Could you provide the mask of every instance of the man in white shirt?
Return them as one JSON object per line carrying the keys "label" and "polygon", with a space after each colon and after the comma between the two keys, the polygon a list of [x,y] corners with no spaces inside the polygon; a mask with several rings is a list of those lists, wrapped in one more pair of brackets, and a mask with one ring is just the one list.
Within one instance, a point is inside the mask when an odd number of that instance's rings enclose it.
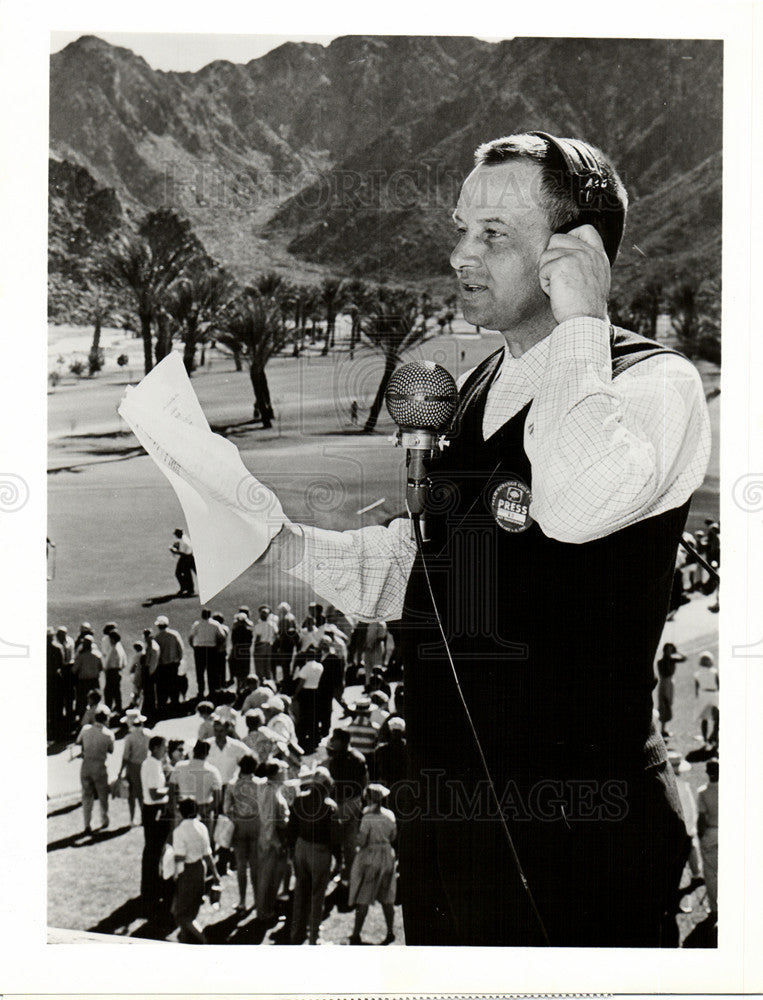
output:
{"label": "man in white shirt", "polygon": [[238,765],[242,757],[250,753],[249,748],[242,742],[229,736],[225,721],[215,714],[212,718],[215,734],[213,739],[207,741],[210,747],[207,763],[217,769],[220,775],[223,787],[233,781],[238,771]]}
{"label": "man in white shirt", "polygon": [[82,800],[85,834],[91,834],[91,819],[94,800],[98,797],[102,818],[101,830],[107,829],[109,824],[109,793],[107,767],[106,762],[108,754],[114,751],[114,737],[112,732],[104,726],[108,719],[108,712],[99,709],[95,714],[95,722],[91,725],[85,725],[75,741],[82,746],[82,759],[81,772]]}
{"label": "man in white shirt", "polygon": [[175,540],[170,547],[170,552],[178,557],[175,569],[175,573],[179,586],[178,596],[192,596],[194,592],[193,573],[196,569],[191,543],[181,528],[176,528],[173,533]]}
{"label": "man in white shirt", "polygon": [[144,846],[141,869],[141,894],[145,915],[150,919],[160,920],[166,918],[167,912],[164,887],[159,872],[159,865],[162,849],[168,835],[170,826],[166,812],[169,799],[169,794],[162,763],[168,745],[163,737],[157,735],[150,738],[148,747],[149,753],[141,765],[140,777],[143,794],[143,814]]}
{"label": "man in white shirt", "polygon": [[205,607],[201,612],[201,618],[193,623],[189,637],[189,642],[194,651],[197,686],[197,697],[201,700],[205,695],[205,677],[208,683],[208,692],[210,696],[218,686],[215,682],[215,666],[214,662],[218,646],[224,639],[224,632],[218,623],[212,619],[211,611]]}
{"label": "man in white shirt", "polygon": [[255,670],[260,680],[273,678],[272,655],[273,647],[278,631],[278,621],[277,616],[273,615],[269,606],[263,605],[258,608],[259,617],[253,628],[253,649]]}

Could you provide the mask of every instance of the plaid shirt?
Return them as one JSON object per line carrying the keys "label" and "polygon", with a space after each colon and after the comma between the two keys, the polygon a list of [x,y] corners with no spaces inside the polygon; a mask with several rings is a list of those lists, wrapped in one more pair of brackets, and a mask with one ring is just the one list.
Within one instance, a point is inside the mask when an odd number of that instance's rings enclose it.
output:
{"label": "plaid shirt", "polygon": [[[532,466],[532,503],[529,511],[546,535],[565,542],[580,543],[599,538],[682,504],[702,484],[710,453],[710,425],[701,380],[693,364],[674,354],[660,355],[635,364],[612,381],[608,323],[592,317],[569,319],[519,358],[505,355],[500,372],[489,391],[483,421],[483,435],[488,438],[532,400],[525,425],[524,447]],[[415,551],[407,519],[398,519],[389,525],[339,532],[301,525],[305,540],[304,557],[290,572],[344,612],[367,620],[399,618]]]}

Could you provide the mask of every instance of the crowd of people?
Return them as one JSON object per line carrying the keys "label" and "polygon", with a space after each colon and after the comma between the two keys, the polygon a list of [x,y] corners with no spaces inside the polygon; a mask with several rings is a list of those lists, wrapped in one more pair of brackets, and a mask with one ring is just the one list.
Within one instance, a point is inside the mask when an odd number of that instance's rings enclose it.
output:
{"label": "crowd of people", "polygon": [[[393,921],[398,879],[395,850],[400,789],[405,788],[406,767],[403,670],[386,622],[348,624],[338,613],[313,602],[300,623],[285,601],[276,606],[238,607],[229,626],[222,614],[205,607],[184,638],[161,613],[133,644],[125,643],[116,621],[104,624],[99,639],[90,623],[84,621],[73,639],[64,625],[48,631],[48,740],[74,740],[82,749],[81,781],[84,835],[93,835],[92,812],[98,799],[102,829],[108,828],[110,797],[125,799],[131,823],[143,826],[144,844],[140,880],[145,915],[165,931],[176,924],[181,942],[204,942],[204,933],[196,920],[203,898],[218,899],[221,877],[234,872],[239,895],[236,913],[243,917],[256,908],[256,921],[265,931],[290,914],[280,932],[282,941],[318,943],[327,892],[333,879],[342,904],[355,910],[355,925],[348,942],[358,945],[369,905],[380,902],[387,928],[384,944],[394,941]],[[686,657],[668,641],[657,662],[656,714],[675,776],[691,847],[688,882],[676,902],[678,910],[691,911],[690,894],[704,886],[711,925],[717,920],[718,749],[718,672],[711,652],[701,652],[693,675],[698,746],[685,755],[672,746],[674,674]],[[691,554],[679,553],[674,593],[716,593],[715,580]],[[160,735],[162,720],[196,711],[199,732],[192,745]],[[720,563],[719,524],[711,521],[690,539],[713,569]],[[125,738],[118,780],[109,785],[106,759],[115,750],[115,734]],[[695,793],[684,775],[694,766],[705,766],[708,781]],[[343,695],[350,684],[362,685],[362,694],[349,706]],[[192,664],[197,692],[189,699],[188,669]],[[123,709],[123,690],[129,688],[129,702]],[[671,617],[688,598],[683,597],[671,610]]]}
{"label": "crowd of people", "polygon": [[[110,799],[124,798],[132,825],[142,825],[145,834],[139,886],[144,915],[165,933],[177,925],[181,942],[203,943],[204,933],[196,920],[203,898],[219,899],[221,877],[234,873],[238,889],[236,913],[243,918],[255,907],[255,921],[264,933],[289,914],[279,932],[283,941],[318,943],[327,890],[333,880],[336,904],[355,911],[355,926],[348,943],[357,945],[370,904],[380,902],[388,930],[382,944],[392,943],[397,882],[395,797],[389,791],[403,781],[405,770],[404,688],[395,671],[393,641],[384,622],[338,627],[335,615],[312,603],[300,627],[288,604],[281,603],[275,613],[262,604],[254,621],[247,607],[239,607],[229,628],[222,616],[204,608],[187,637],[195,669],[197,692],[192,702],[198,725],[195,742],[172,740],[161,734],[161,721],[189,711],[183,664],[189,655],[183,638],[162,614],[127,656],[117,622],[105,624],[100,642],[87,621],[73,640],[64,626],[48,631],[48,723],[50,740],[75,738],[82,755],[81,779],[84,837],[108,829]],[[125,737],[117,781],[109,782],[107,762],[118,738]],[[349,706],[343,698],[348,680],[362,685],[362,694]],[[123,674],[129,676],[130,702],[124,710],[121,697]],[[94,829],[92,819],[97,798],[102,822]]]}

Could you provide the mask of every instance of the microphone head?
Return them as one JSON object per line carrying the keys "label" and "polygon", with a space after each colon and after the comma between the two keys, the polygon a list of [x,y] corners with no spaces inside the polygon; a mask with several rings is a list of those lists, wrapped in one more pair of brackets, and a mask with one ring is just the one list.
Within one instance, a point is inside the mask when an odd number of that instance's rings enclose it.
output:
{"label": "microphone head", "polygon": [[414,361],[397,368],[392,375],[385,393],[385,401],[388,412],[397,426],[434,431],[442,431],[447,427],[456,411],[458,400],[458,393],[455,381],[446,369],[432,361]]}

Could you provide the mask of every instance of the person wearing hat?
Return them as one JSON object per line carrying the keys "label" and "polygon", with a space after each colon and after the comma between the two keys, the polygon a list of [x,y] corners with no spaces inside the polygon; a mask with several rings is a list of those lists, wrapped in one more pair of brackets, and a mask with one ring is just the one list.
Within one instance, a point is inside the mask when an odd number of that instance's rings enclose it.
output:
{"label": "person wearing hat", "polygon": [[149,738],[143,727],[143,723],[147,721],[146,716],[137,708],[127,710],[125,715],[120,721],[128,726],[128,732],[125,738],[122,760],[118,777],[126,776],[128,784],[128,806],[131,825],[135,825],[135,809],[137,803],[139,810],[143,799],[141,780],[141,765],[148,755],[148,748]]}
{"label": "person wearing hat", "polygon": [[159,657],[156,671],[157,709],[160,716],[164,716],[168,711],[177,712],[179,704],[178,671],[184,656],[184,648],[182,639],[178,631],[169,627],[169,619],[164,615],[159,615],[154,623],[156,628],[155,641],[159,649]]}
{"label": "person wearing hat", "polygon": [[[373,781],[382,783],[394,791],[405,779],[407,771],[407,756],[405,732],[405,720],[398,716],[390,716],[385,723],[386,736],[383,740],[381,731],[378,745],[368,760],[369,771]],[[398,806],[396,794],[392,799],[391,808],[395,811]]]}
{"label": "person wearing hat", "polygon": [[252,666],[253,625],[246,612],[239,610],[234,616],[233,623],[231,627],[231,649],[229,661],[230,672],[236,686],[236,692],[240,695],[245,688]]}
{"label": "person wearing hat", "polygon": [[709,651],[704,651],[699,655],[698,668],[694,675],[697,719],[700,725],[702,739],[705,745],[712,744],[717,746],[718,738],[718,725],[719,685],[718,670],[715,664],[713,655]]}
{"label": "person wearing hat", "polygon": [[197,806],[194,798],[182,798],[178,805],[181,821],[172,833],[172,848],[174,853],[176,889],[172,907],[172,911],[180,927],[178,941],[182,943],[205,943],[204,932],[195,921],[203,900],[206,868],[219,885],[220,879],[213,857],[209,832],[197,815]]}
{"label": "person wearing hat", "polygon": [[353,748],[366,756],[372,754],[377,744],[379,731],[379,727],[371,720],[372,704],[370,697],[361,696],[351,708],[352,717],[346,728],[350,737],[350,743]]}
{"label": "person wearing hat", "polygon": [[193,574],[196,570],[191,543],[181,528],[176,528],[173,533],[175,540],[169,548],[170,552],[178,557],[175,569],[175,573],[179,586],[178,596],[192,596],[194,592]]}
{"label": "person wearing hat", "polygon": [[370,905],[376,901],[381,903],[386,923],[387,933],[382,945],[390,945],[394,940],[394,906],[397,888],[396,871],[396,858],[393,844],[397,835],[397,825],[393,812],[382,804],[389,794],[389,788],[379,783],[370,783],[365,790],[365,805],[359,827],[357,850],[351,870],[348,903],[355,908],[355,918],[353,931],[349,943],[355,945],[363,944],[360,935]]}
{"label": "person wearing hat", "polygon": [[368,768],[363,754],[350,745],[350,735],[347,729],[335,728],[326,744],[328,756],[326,766],[334,782],[334,798],[337,804],[340,829],[339,855],[341,863],[341,878],[345,886],[349,884],[350,871],[354,857],[362,807],[362,795],[368,783]]}
{"label": "person wearing hat", "polygon": [[658,678],[657,695],[657,707],[663,738],[670,735],[666,725],[671,721],[673,713],[674,687],[674,676],[677,663],[686,661],[686,656],[678,652],[675,645],[671,643],[664,643],[662,654],[656,665]]}
{"label": "person wearing hat", "polygon": [[253,650],[255,671],[261,679],[273,677],[272,658],[273,645],[278,631],[277,627],[278,619],[272,613],[269,605],[261,605],[258,609],[258,619],[253,628],[254,645]]}
{"label": "person wearing hat", "polygon": [[718,781],[719,777],[719,760],[715,757],[705,762],[708,782],[698,790],[698,817],[697,828],[710,913],[708,918],[713,924],[717,920],[718,862],[718,833],[719,811]]}
{"label": "person wearing hat", "polygon": [[77,716],[81,719],[84,713],[88,692],[94,689],[100,690],[100,677],[103,667],[102,658],[91,635],[83,633],[79,642],[79,647],[72,666],[72,674],[76,680],[76,708]]}
{"label": "person wearing hat", "polygon": [[197,739],[192,749],[191,759],[177,761],[171,770],[168,783],[175,802],[185,798],[193,798],[197,805],[199,817],[207,824],[211,831],[222,800],[223,784],[219,769],[209,761],[210,743],[201,739]]}
{"label": "person wearing hat", "polygon": [[337,804],[332,797],[333,783],[330,773],[324,767],[317,767],[314,772],[304,775],[300,789],[292,804],[288,828],[288,838],[292,853],[295,881],[290,936],[291,944],[302,944],[307,936],[310,945],[316,945],[323,916],[326,892],[330,880],[332,851],[338,829]]}

